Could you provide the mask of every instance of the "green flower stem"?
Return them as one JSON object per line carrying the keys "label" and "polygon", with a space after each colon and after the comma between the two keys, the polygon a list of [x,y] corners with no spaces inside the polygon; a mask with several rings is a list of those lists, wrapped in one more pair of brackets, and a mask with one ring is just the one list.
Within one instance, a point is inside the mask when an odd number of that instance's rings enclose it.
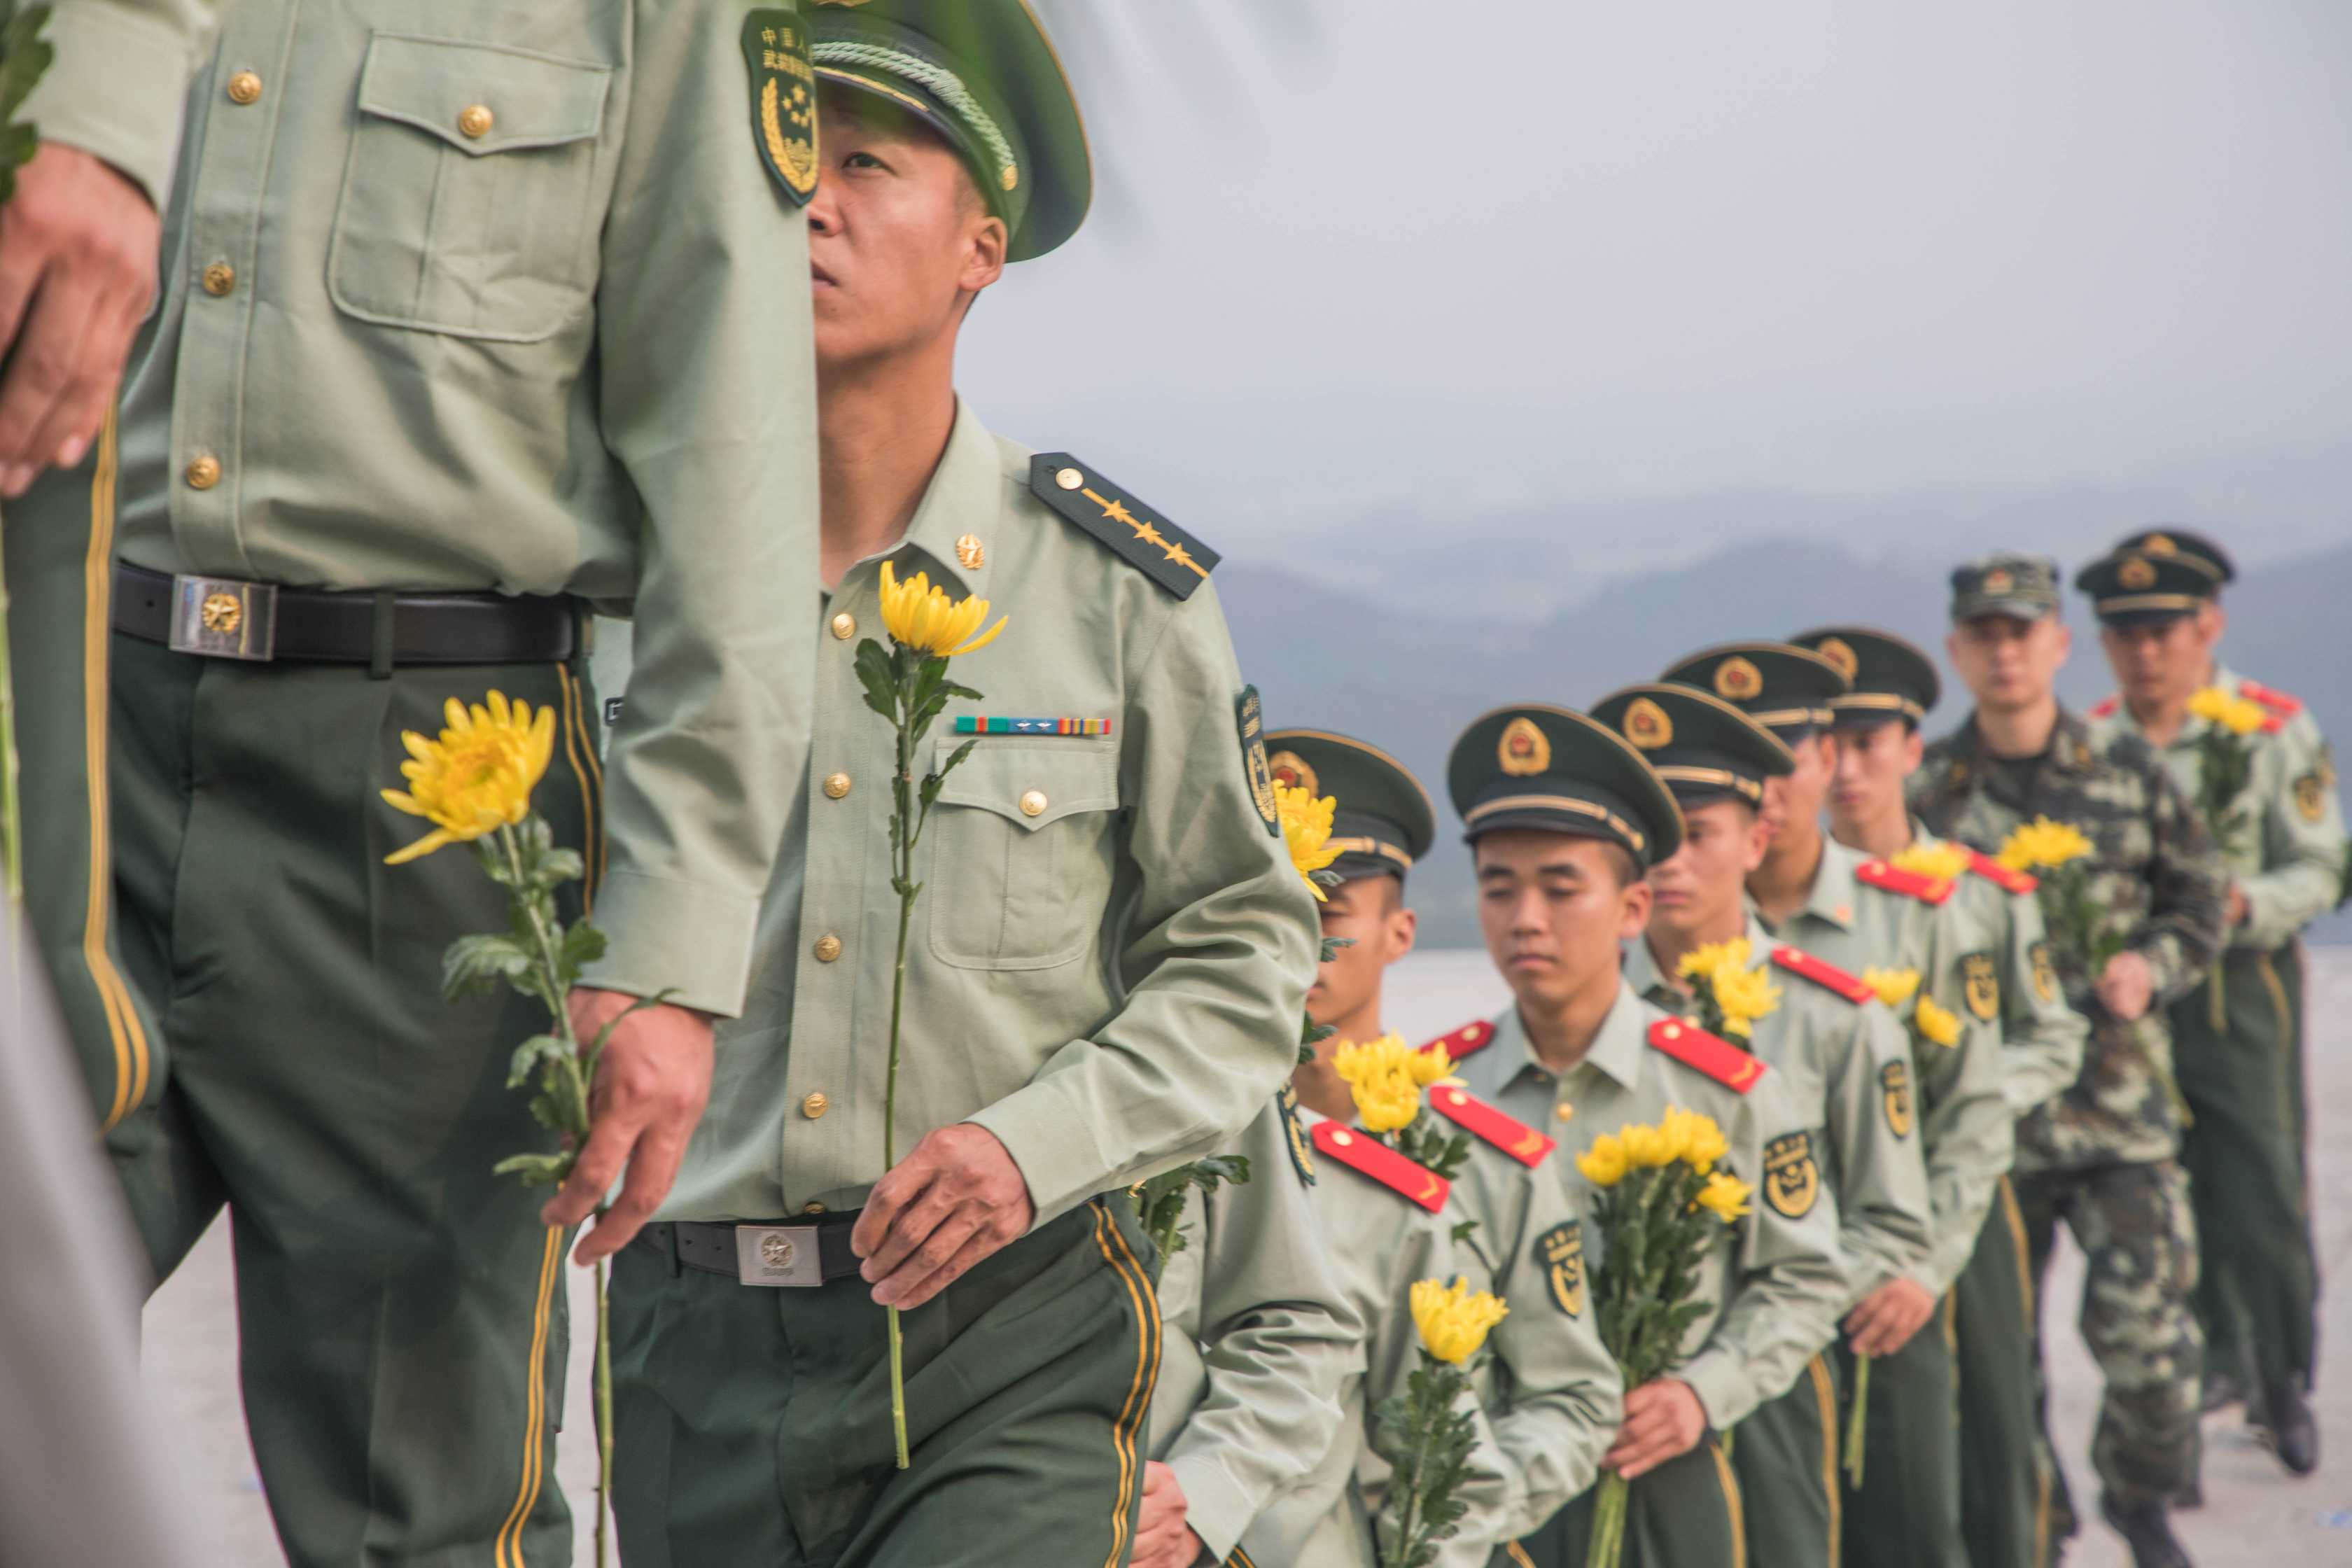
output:
{"label": "green flower stem", "polygon": [[1594,1521],[1588,1545],[1587,1568],[1616,1568],[1622,1555],[1630,1486],[1622,1475],[1611,1470],[1602,1476],[1595,1506]]}
{"label": "green flower stem", "polygon": [[4,576],[0,578],[0,872],[4,872],[5,895],[13,902],[20,902],[23,895],[23,849],[19,758],[16,737],[13,675],[8,639],[8,601]]}
{"label": "green flower stem", "polygon": [[1873,1357],[1857,1353],[1853,1403],[1843,1440],[1845,1447],[1845,1465],[1851,1488],[1859,1491],[1864,1482],[1864,1452],[1867,1399]]}
{"label": "green flower stem", "polygon": [[[900,827],[894,848],[894,880],[900,894],[886,1075],[884,1144],[886,1172],[895,1167],[895,1100],[900,1053],[903,999],[911,919],[918,892],[913,881],[913,848],[920,826],[914,816],[911,793],[914,733],[910,663],[919,669],[919,661],[907,659],[902,649],[895,662],[898,676],[898,714],[896,725],[896,768],[893,778],[894,809]],[[896,1467],[904,1471],[910,1464],[905,1400],[902,1333],[899,1309],[893,1305],[886,1309],[890,1373],[891,1410]]]}

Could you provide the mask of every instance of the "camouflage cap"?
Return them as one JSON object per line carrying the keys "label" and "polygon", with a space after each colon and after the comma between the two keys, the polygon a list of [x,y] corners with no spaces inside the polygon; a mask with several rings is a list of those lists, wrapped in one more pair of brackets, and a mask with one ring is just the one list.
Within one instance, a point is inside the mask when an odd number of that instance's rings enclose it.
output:
{"label": "camouflage cap", "polygon": [[1953,570],[1950,579],[1953,591],[1951,618],[1958,623],[1987,616],[2000,616],[2021,620],[2037,620],[2057,612],[2060,602],[2060,570],[2053,558],[2013,552],[2000,552],[1970,561]]}

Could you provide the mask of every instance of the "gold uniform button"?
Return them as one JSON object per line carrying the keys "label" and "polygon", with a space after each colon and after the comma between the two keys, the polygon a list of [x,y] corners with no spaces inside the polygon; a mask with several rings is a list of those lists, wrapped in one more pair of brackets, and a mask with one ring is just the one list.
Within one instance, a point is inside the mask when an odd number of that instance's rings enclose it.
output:
{"label": "gold uniform button", "polygon": [[486,105],[475,104],[463,110],[457,117],[457,125],[462,133],[470,139],[478,139],[490,130],[494,122],[494,114]]}
{"label": "gold uniform button", "polygon": [[1564,1102],[1556,1105],[1554,1113],[1557,1120],[1563,1121],[1568,1121],[1573,1118],[1574,1112],[1572,1106]]}
{"label": "gold uniform button", "polygon": [[202,277],[203,286],[208,293],[215,297],[226,296],[233,291],[236,280],[236,270],[226,263],[215,263],[205,268]]}
{"label": "gold uniform button", "polygon": [[232,102],[240,106],[250,106],[262,96],[263,85],[260,77],[251,70],[241,70],[232,75],[226,85],[226,93]]}
{"label": "gold uniform button", "polygon": [[803,1100],[801,1108],[804,1116],[811,1120],[821,1118],[829,1107],[829,1100],[826,1095],[821,1091],[809,1093]]}
{"label": "gold uniform button", "polygon": [[843,943],[836,935],[826,934],[816,941],[814,946],[814,956],[822,963],[829,963],[837,960],[843,950]]}
{"label": "gold uniform button", "polygon": [[1064,468],[1055,473],[1055,482],[1060,488],[1069,490],[1078,489],[1085,484],[1085,477],[1082,471],[1075,468]]}
{"label": "gold uniform button", "polygon": [[851,780],[847,773],[836,772],[826,776],[823,783],[824,793],[830,798],[836,800],[843,798],[851,791]]}
{"label": "gold uniform button", "polygon": [[1033,818],[1044,814],[1049,803],[1044,792],[1033,789],[1022,795],[1018,802],[1019,808],[1024,815]]}
{"label": "gold uniform button", "polygon": [[221,464],[212,456],[201,456],[191,461],[184,469],[184,480],[190,488],[201,490],[212,489],[219,481],[222,472]]}
{"label": "gold uniform button", "polygon": [[825,1213],[825,1205],[820,1203],[811,1202],[803,1205],[802,1212],[806,1215],[815,1215]]}
{"label": "gold uniform button", "polygon": [[835,639],[845,641],[855,635],[856,628],[856,618],[846,611],[833,616],[830,624],[831,633]]}

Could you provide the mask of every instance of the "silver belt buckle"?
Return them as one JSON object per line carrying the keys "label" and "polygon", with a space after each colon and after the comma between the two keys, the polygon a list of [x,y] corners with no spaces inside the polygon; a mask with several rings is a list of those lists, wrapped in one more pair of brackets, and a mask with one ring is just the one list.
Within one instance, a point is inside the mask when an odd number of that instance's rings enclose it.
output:
{"label": "silver belt buckle", "polygon": [[780,1288],[813,1288],[823,1284],[817,1230],[815,1226],[737,1226],[735,1232],[740,1282],[748,1286]]}
{"label": "silver belt buckle", "polygon": [[182,574],[173,577],[169,647],[176,652],[260,662],[273,659],[278,588],[273,584]]}

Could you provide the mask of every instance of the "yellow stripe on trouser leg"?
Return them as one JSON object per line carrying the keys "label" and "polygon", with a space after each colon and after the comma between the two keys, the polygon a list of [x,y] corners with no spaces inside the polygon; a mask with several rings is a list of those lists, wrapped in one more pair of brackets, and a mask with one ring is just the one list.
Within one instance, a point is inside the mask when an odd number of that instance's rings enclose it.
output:
{"label": "yellow stripe on trouser leg", "polygon": [[106,1015],[116,1059],[116,1084],[103,1126],[109,1131],[145,1099],[150,1073],[149,1050],[142,1026],[108,950],[112,869],[109,834],[108,744],[108,686],[115,498],[119,456],[117,416],[110,408],[102,426],[90,487],[89,539],[84,568],[83,682],[85,763],[90,850],[82,954]]}
{"label": "yellow stripe on trouser leg", "polygon": [[1138,1316],[1139,1360],[1136,1376],[1114,1428],[1114,1445],[1118,1458],[1120,1479],[1113,1514],[1113,1547],[1105,1568],[1115,1568],[1126,1559],[1133,1491],[1139,1471],[1136,1452],[1143,1418],[1156,1378],[1159,1352],[1160,1317],[1153,1288],[1125,1238],[1097,1203],[1096,1221],[1096,1241],[1132,1299]]}
{"label": "yellow stripe on trouser leg", "polygon": [[562,1231],[549,1226],[543,1246],[528,1369],[526,1436],[517,1500],[499,1534],[495,1550],[497,1568],[526,1568],[520,1535],[536,1505],[544,1472],[545,1359],[554,1287],[560,1269]]}

